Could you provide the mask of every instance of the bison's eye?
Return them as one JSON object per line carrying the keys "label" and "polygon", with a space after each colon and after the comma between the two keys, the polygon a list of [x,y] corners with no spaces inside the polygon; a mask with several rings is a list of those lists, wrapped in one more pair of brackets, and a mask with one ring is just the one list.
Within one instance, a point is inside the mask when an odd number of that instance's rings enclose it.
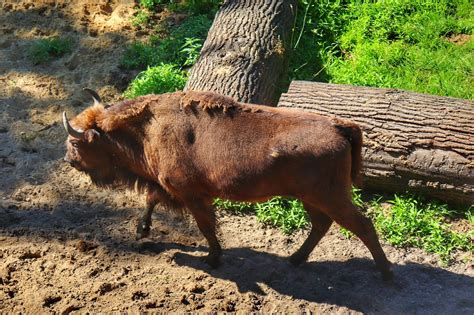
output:
{"label": "bison's eye", "polygon": [[79,143],[77,142],[71,142],[71,144],[74,148],[78,148],[79,147]]}

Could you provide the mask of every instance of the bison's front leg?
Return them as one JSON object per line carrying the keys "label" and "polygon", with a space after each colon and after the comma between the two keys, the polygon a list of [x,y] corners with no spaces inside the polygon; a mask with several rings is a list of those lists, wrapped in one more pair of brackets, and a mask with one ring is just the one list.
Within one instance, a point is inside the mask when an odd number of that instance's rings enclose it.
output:
{"label": "bison's front leg", "polygon": [[212,202],[198,201],[194,200],[186,203],[187,208],[190,210],[197,223],[198,227],[208,242],[209,246],[209,253],[206,258],[206,262],[213,268],[217,268],[220,262],[220,257],[222,252],[221,247],[217,238],[216,233],[216,219],[214,210],[212,206]]}
{"label": "bison's front leg", "polygon": [[148,237],[150,233],[151,225],[151,219],[153,211],[156,205],[160,200],[159,196],[160,196],[159,192],[151,187],[150,187],[147,194],[146,203],[146,209],[139,221],[137,226],[136,233],[136,239],[139,240]]}

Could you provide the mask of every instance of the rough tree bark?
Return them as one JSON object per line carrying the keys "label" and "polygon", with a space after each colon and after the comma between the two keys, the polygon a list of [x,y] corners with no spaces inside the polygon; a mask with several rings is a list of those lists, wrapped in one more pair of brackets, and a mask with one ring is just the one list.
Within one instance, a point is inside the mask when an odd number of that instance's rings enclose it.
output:
{"label": "rough tree bark", "polygon": [[296,0],[226,0],[218,12],[201,51],[200,57],[192,69],[185,90],[207,90],[230,96],[239,101],[259,104],[276,105],[281,92],[281,83],[287,72],[287,65],[291,33],[296,9]]}
{"label": "rough tree bark", "polygon": [[365,142],[364,153],[365,179],[364,184],[369,187],[385,191],[400,191],[409,190],[457,204],[474,204],[474,102],[460,99],[427,95],[391,89],[383,89],[300,81],[293,81],[287,93],[282,95],[278,106],[298,108],[330,116],[346,117],[360,124],[363,129]]}

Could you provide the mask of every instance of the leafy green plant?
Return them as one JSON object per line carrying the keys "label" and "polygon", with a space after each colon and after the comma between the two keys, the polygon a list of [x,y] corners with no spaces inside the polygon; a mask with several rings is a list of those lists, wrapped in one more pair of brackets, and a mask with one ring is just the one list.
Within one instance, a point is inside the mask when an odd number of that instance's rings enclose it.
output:
{"label": "leafy green plant", "polygon": [[188,18],[176,28],[170,31],[169,37],[154,42],[152,42],[158,46],[157,54],[159,55],[159,59],[165,62],[172,62],[182,66],[188,58],[188,54],[182,51],[183,46],[184,46],[191,41],[195,47],[198,41],[203,42],[207,34],[212,22],[206,15],[199,15],[195,16],[192,16]]}
{"label": "leafy green plant", "polygon": [[67,53],[71,52],[72,48],[72,40],[68,38],[52,37],[38,40],[34,42],[27,52],[29,58],[35,65],[47,62],[55,58],[61,57]]}
{"label": "leafy green plant", "polygon": [[351,195],[353,204],[360,208],[365,208],[365,202],[363,201],[362,194],[362,190],[359,188],[353,186],[351,190]]}
{"label": "leafy green plant", "polygon": [[151,94],[159,94],[167,92],[172,92],[183,89],[187,78],[185,73],[174,66],[170,64],[162,64],[162,65],[151,67],[139,74],[131,83],[123,95],[127,98],[134,98],[142,95]]}
{"label": "leafy green plant", "polygon": [[185,42],[183,46],[181,48],[180,53],[184,55],[185,57],[185,61],[183,62],[183,66],[190,66],[194,65],[199,57],[201,48],[203,44],[201,39],[197,38],[185,38]]}

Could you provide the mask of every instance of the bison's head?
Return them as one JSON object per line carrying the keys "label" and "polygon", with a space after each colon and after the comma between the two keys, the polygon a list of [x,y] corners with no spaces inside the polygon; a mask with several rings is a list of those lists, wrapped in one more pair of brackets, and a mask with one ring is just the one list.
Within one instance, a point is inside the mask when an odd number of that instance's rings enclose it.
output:
{"label": "bison's head", "polygon": [[145,119],[149,119],[148,102],[138,101],[126,101],[109,106],[101,104],[98,95],[93,90],[85,89],[94,98],[94,105],[86,109],[72,120],[70,122],[64,112],[62,117],[64,126],[68,134],[68,138],[66,142],[67,152],[64,160],[78,170],[87,173],[96,185],[110,187],[128,186],[133,187],[136,182],[141,180],[129,167],[131,161],[136,161],[134,155],[141,151],[141,137],[135,137],[141,135],[139,126],[143,126]]}
{"label": "bison's head", "polygon": [[103,140],[104,136],[101,131],[93,128],[82,130],[73,127],[69,121],[65,113],[63,113],[63,123],[68,135],[68,137],[66,142],[67,150],[64,160],[78,170],[86,173],[90,175],[93,181],[113,181],[111,167],[113,163],[111,160],[112,156],[106,151],[107,143]]}
{"label": "bison's head", "polygon": [[65,112],[62,117],[64,127],[68,133],[68,137],[66,141],[67,151],[64,160],[77,170],[87,173],[96,184],[106,185],[114,181],[113,166],[112,159],[113,157],[107,149],[107,143],[105,135],[101,130],[95,127],[95,120],[107,107],[102,106],[98,94],[92,90],[88,89],[83,89],[87,92],[92,95],[95,105],[87,109],[81,114],[82,118],[76,119],[72,123],[76,122],[75,127],[69,121]]}

